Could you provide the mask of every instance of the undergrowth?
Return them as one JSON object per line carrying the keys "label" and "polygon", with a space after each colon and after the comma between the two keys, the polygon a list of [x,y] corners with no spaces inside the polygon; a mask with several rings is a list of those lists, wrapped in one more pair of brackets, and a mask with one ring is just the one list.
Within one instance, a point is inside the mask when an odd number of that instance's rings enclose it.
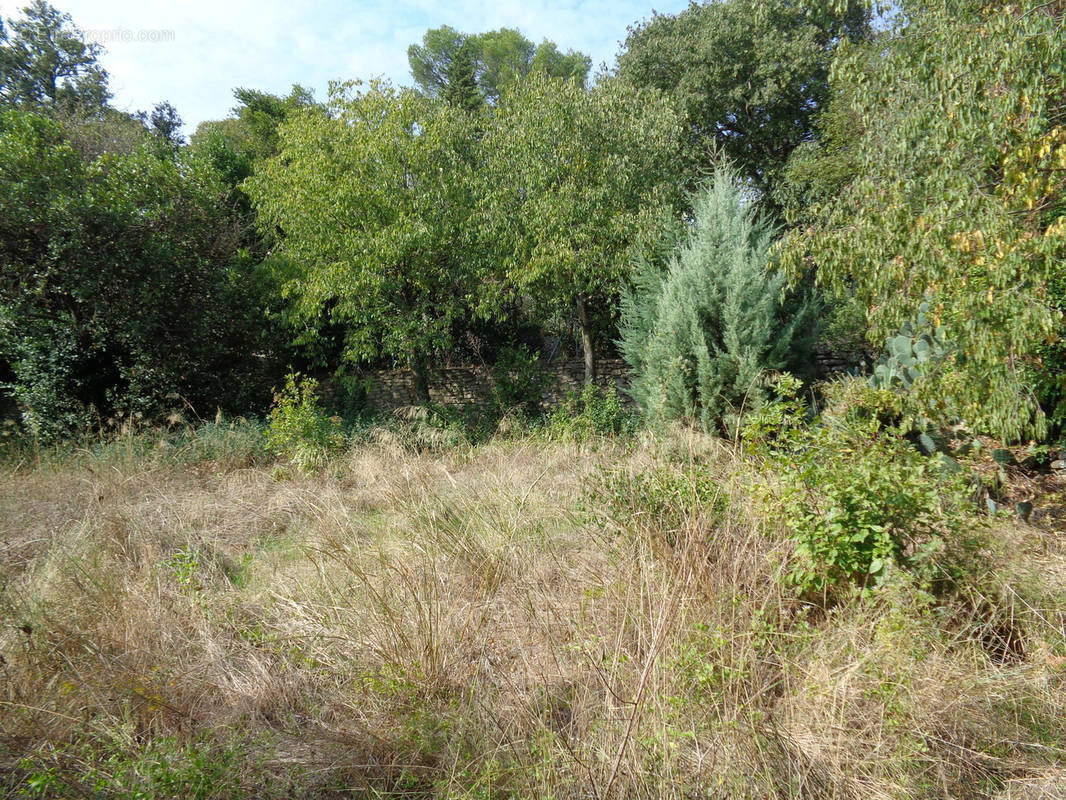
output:
{"label": "undergrowth", "polygon": [[[798,408],[767,406],[765,414],[792,414],[796,423],[750,428],[750,449],[684,428],[652,434],[626,430],[625,414],[607,398],[589,399],[567,418],[478,443],[427,411],[351,430],[323,466],[280,479],[262,424],[229,420],[42,455],[24,451],[0,473],[0,794],[13,797],[459,797],[896,798],[1054,798],[1066,781],[1066,551],[1055,537],[1007,518],[982,516],[916,449],[906,450],[862,415],[811,426]],[[803,545],[837,541],[835,554]]]}

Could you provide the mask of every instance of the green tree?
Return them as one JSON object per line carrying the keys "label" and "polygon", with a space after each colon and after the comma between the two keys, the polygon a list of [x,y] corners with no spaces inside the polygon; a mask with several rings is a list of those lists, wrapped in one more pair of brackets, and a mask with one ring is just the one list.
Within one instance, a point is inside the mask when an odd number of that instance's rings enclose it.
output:
{"label": "green tree", "polygon": [[280,153],[253,176],[248,185],[263,225],[281,230],[276,252],[289,259],[293,272],[284,288],[298,318],[316,326],[324,310],[331,321],[346,326],[343,359],[356,363],[388,355],[412,366],[419,400],[428,401],[427,361],[449,345],[452,322],[465,313],[477,287],[469,259],[473,121],[467,113],[409,90],[374,82],[365,91],[345,83],[332,88],[327,114],[308,112],[297,114],[280,128]]}
{"label": "green tree", "polygon": [[632,86],[657,88],[670,94],[680,111],[687,136],[688,185],[697,185],[719,149],[760,192],[764,206],[776,210],[772,192],[793,148],[813,136],[813,120],[828,96],[828,72],[832,53],[841,40],[863,40],[869,33],[869,3],[847,0],[801,4],[786,0],[730,0],[695,4],[676,15],[654,14],[651,18],[631,28],[617,61],[617,76]]}
{"label": "green tree", "polygon": [[[462,33],[448,26],[427,30],[421,45],[411,45],[408,50],[408,59],[415,85],[425,94],[432,97],[442,96],[454,80],[449,71],[465,49],[473,59],[475,80],[484,100],[491,104],[497,103],[501,93],[508,83],[534,73],[576,81],[585,86],[592,60],[584,54],[573,51],[561,52],[556,44],[547,40],[536,46],[516,29],[505,28],[474,35]],[[456,73],[459,78],[466,80],[466,68]]]}
{"label": "green tree", "polygon": [[0,24],[0,107],[58,111],[66,113],[95,114],[102,110],[110,97],[107,74],[97,61],[103,50],[100,45],[87,43],[68,15],[60,12],[43,0],[35,0],[23,9],[21,18],[10,19],[6,27]]}
{"label": "green tree", "polygon": [[581,335],[587,381],[595,374],[594,344],[597,332],[597,313],[609,319],[632,253],[655,239],[664,218],[681,204],[675,170],[679,152],[680,131],[670,101],[655,90],[635,91],[611,80],[590,91],[571,81],[533,75],[505,91],[483,140],[481,215],[488,241],[497,249],[496,260],[502,272],[499,284],[525,294],[543,318],[553,314],[575,319]]}
{"label": "green tree", "polygon": [[871,45],[842,48],[833,70],[833,89],[822,144],[798,152],[790,171],[795,186],[790,213],[797,226],[785,248],[787,264],[797,273],[816,267],[819,281],[837,292],[851,294],[867,310],[871,342],[881,343],[928,302],[931,316],[958,348],[952,363],[924,400],[933,416],[959,418],[1007,438],[1041,433],[1046,426],[1040,404],[1060,420],[1064,417],[1062,313],[1066,300],[1066,83],[1061,54],[1066,51],[1066,26],[1059,5],[1034,2],[1012,4],[954,0],[946,3],[905,2],[894,27]]}
{"label": "green tree", "polygon": [[466,44],[470,37],[444,24],[444,26],[427,30],[423,37],[421,44],[411,44],[408,49],[408,60],[415,86],[427,96],[436,97],[448,86],[448,69],[462,47]]}
{"label": "green tree", "polygon": [[60,123],[29,112],[10,111],[0,114],[0,358],[13,365],[15,393],[30,427],[46,439],[88,424],[94,416],[123,412],[152,416],[176,407],[175,393],[206,413],[218,407],[242,412],[267,399],[263,357],[272,349],[260,315],[254,264],[236,249],[220,202],[226,189],[208,163],[147,141],[128,154],[106,154],[89,162],[71,145]]}
{"label": "green tree", "polygon": [[634,290],[623,292],[620,350],[635,371],[630,392],[651,420],[699,420],[707,430],[718,427],[727,411],[757,404],[760,398],[759,375],[764,371],[784,368],[801,354],[796,350],[812,320],[812,306],[806,302],[788,310],[782,306],[783,275],[767,266],[774,228],[744,198],[741,180],[732,168],[722,166],[694,200],[693,223],[663,267],[653,259],[638,259],[634,277]]}
{"label": "green tree", "polygon": [[441,95],[445,102],[473,113],[478,112],[484,105],[484,99],[477,83],[475,63],[471,45],[468,40],[460,48],[448,66],[446,76],[447,84]]}
{"label": "green tree", "polygon": [[222,120],[201,122],[191,139],[193,144],[203,142],[212,137],[221,137],[231,149],[248,159],[253,164],[276,155],[279,143],[279,128],[289,117],[306,109],[321,108],[314,99],[312,91],[295,83],[286,96],[246,88],[237,88],[233,93],[239,104],[232,109],[232,116]]}
{"label": "green tree", "polygon": [[149,131],[171,146],[177,147],[185,144],[185,139],[181,132],[183,122],[175,107],[168,102],[164,101],[156,104],[150,114],[143,116]]}

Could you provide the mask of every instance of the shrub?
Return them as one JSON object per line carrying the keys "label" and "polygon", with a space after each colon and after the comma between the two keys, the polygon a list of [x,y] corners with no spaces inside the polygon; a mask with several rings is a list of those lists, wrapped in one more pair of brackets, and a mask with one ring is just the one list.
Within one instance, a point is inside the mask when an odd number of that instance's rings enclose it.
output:
{"label": "shrub", "polygon": [[569,394],[564,402],[549,414],[546,428],[549,439],[574,439],[585,441],[599,436],[620,435],[632,432],[635,421],[633,415],[624,408],[621,399],[613,385],[602,391],[593,384],[586,384],[581,394]]}
{"label": "shrub", "polygon": [[276,456],[289,459],[296,468],[303,472],[310,472],[323,465],[330,455],[343,446],[344,438],[341,431],[339,418],[328,416],[316,394],[318,385],[316,380],[291,372],[287,377],[284,389],[274,394],[274,403],[270,413],[270,422],[266,433],[268,445]]}
{"label": "shrub", "polygon": [[549,379],[549,375],[538,367],[538,356],[525,345],[520,345],[513,347],[506,347],[501,350],[491,371],[493,383],[494,404],[496,413],[501,416],[516,410],[528,417],[536,416],[540,411],[540,397]]}
{"label": "shrub", "polygon": [[697,419],[708,429],[718,426],[726,412],[758,398],[757,376],[765,370],[783,368],[790,360],[800,331],[811,318],[812,306],[805,301],[789,311],[782,306],[783,276],[766,268],[774,229],[745,199],[739,180],[732,168],[719,167],[712,180],[695,199],[693,227],[663,268],[652,260],[639,260],[635,267],[633,291],[623,294],[620,350],[634,370],[631,395],[653,421]]}
{"label": "shrub", "polygon": [[951,566],[944,556],[947,546],[958,541],[966,528],[974,526],[964,481],[937,456],[927,458],[894,428],[884,426],[883,411],[891,409],[895,399],[861,381],[848,380],[828,388],[829,407],[814,423],[806,423],[804,405],[794,398],[798,382],[788,377],[775,381],[782,398],[753,415],[743,430],[749,447],[765,458],[776,479],[768,492],[795,544],[795,560],[789,577],[801,594],[829,598],[850,584],[865,587],[879,584],[897,567],[928,581],[950,576]]}

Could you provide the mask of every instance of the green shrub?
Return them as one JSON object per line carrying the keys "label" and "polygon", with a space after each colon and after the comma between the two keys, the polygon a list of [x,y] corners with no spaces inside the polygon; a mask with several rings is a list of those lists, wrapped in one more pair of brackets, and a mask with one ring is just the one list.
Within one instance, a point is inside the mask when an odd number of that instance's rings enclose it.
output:
{"label": "green shrub", "polygon": [[549,379],[549,375],[539,368],[538,356],[525,345],[520,345],[513,347],[506,347],[501,350],[491,370],[493,385],[493,398],[496,414],[501,416],[516,410],[528,417],[534,417],[540,413],[540,397]]}
{"label": "green shrub", "polygon": [[598,437],[629,434],[634,430],[636,421],[634,415],[625,409],[616,389],[612,385],[604,391],[592,384],[586,384],[580,395],[569,393],[563,403],[552,411],[547,419],[546,432],[549,439],[573,439],[585,441]]}
{"label": "green shrub", "polygon": [[29,112],[7,111],[0,116],[0,266],[0,361],[4,392],[16,398],[27,430],[40,442],[49,443],[80,434],[118,416],[159,423],[174,409],[170,397],[176,393],[203,415],[220,407],[231,413],[264,408],[276,355],[281,354],[280,331],[261,312],[275,298],[255,258],[238,244],[241,221],[232,217],[224,200],[228,190],[209,164],[189,150],[162,152],[149,141],[129,152],[85,160],[59,122]]}
{"label": "green shrub", "polygon": [[829,598],[847,586],[869,587],[881,583],[893,569],[904,569],[927,581],[948,577],[952,568],[946,553],[975,522],[964,479],[947,467],[939,455],[927,458],[895,429],[885,425],[882,413],[894,400],[860,380],[843,381],[828,388],[829,407],[817,420],[807,424],[804,404],[795,399],[796,381],[786,377],[775,384],[782,398],[753,415],[743,433],[750,449],[763,457],[774,476],[766,491],[796,546],[790,579],[802,594]]}
{"label": "green shrub", "polygon": [[623,293],[620,350],[635,372],[630,392],[651,420],[697,419],[708,429],[719,427],[726,413],[759,400],[758,376],[765,370],[784,368],[794,356],[793,347],[802,341],[798,334],[812,318],[812,305],[804,301],[789,309],[782,304],[783,276],[767,267],[774,229],[744,198],[741,183],[732,168],[719,167],[712,180],[695,199],[693,227],[663,268],[652,260],[637,261],[633,291]]}
{"label": "green shrub", "polygon": [[316,393],[318,385],[316,380],[291,373],[287,377],[284,389],[275,393],[266,434],[268,445],[276,456],[288,459],[299,471],[310,472],[323,465],[329,457],[344,445],[339,418],[327,415]]}

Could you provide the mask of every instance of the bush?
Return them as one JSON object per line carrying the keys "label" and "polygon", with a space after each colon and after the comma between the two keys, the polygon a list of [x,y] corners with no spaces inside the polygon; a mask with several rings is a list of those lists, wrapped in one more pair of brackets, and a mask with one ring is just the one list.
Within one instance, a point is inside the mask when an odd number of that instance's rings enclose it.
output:
{"label": "bush", "polygon": [[77,153],[59,123],[31,113],[7,111],[0,118],[0,258],[0,362],[11,367],[0,370],[1,390],[17,399],[26,427],[40,442],[52,442],[118,416],[161,422],[173,408],[172,395],[179,395],[199,413],[264,411],[280,335],[261,312],[273,295],[254,257],[239,246],[238,223],[224,205],[226,188],[209,164],[189,152],[163,152],[148,142],[128,153],[86,161]]}
{"label": "bush", "polygon": [[767,492],[795,543],[795,560],[789,577],[801,594],[829,598],[848,586],[870,587],[882,583],[894,568],[904,569],[926,582],[949,577],[953,568],[945,554],[974,523],[967,490],[962,478],[938,456],[926,457],[895,429],[884,425],[883,410],[892,408],[894,399],[856,379],[832,385],[828,391],[829,408],[814,423],[807,424],[804,405],[795,399],[796,381],[788,375],[775,381],[782,398],[751,416],[743,432],[749,448],[764,457],[776,478]]}
{"label": "bush", "polygon": [[540,397],[549,379],[549,375],[538,367],[538,355],[525,345],[519,345],[514,347],[506,347],[501,350],[491,371],[493,383],[494,403],[497,415],[502,416],[517,410],[527,417],[534,417],[540,413]]}
{"label": "bush", "polygon": [[758,377],[765,370],[784,368],[796,355],[792,348],[801,342],[797,335],[812,318],[812,305],[806,301],[787,311],[782,303],[783,276],[766,268],[774,229],[745,199],[736,172],[721,166],[705,189],[694,200],[694,226],[664,267],[650,260],[637,261],[634,277],[635,290],[623,294],[620,350],[635,372],[630,394],[654,422],[676,419],[699,420],[707,430],[719,426],[727,411],[759,400]]}
{"label": "bush", "polygon": [[299,471],[310,472],[323,465],[333,453],[340,449],[344,443],[339,418],[327,416],[317,394],[318,382],[291,372],[287,377],[284,389],[275,393],[266,434],[268,445],[277,457],[287,458]]}
{"label": "bush", "polygon": [[581,394],[569,394],[563,404],[552,411],[548,418],[546,431],[549,439],[573,439],[585,441],[601,436],[622,435],[632,432],[635,426],[634,416],[624,408],[621,399],[613,385],[604,391],[592,384],[586,384]]}

